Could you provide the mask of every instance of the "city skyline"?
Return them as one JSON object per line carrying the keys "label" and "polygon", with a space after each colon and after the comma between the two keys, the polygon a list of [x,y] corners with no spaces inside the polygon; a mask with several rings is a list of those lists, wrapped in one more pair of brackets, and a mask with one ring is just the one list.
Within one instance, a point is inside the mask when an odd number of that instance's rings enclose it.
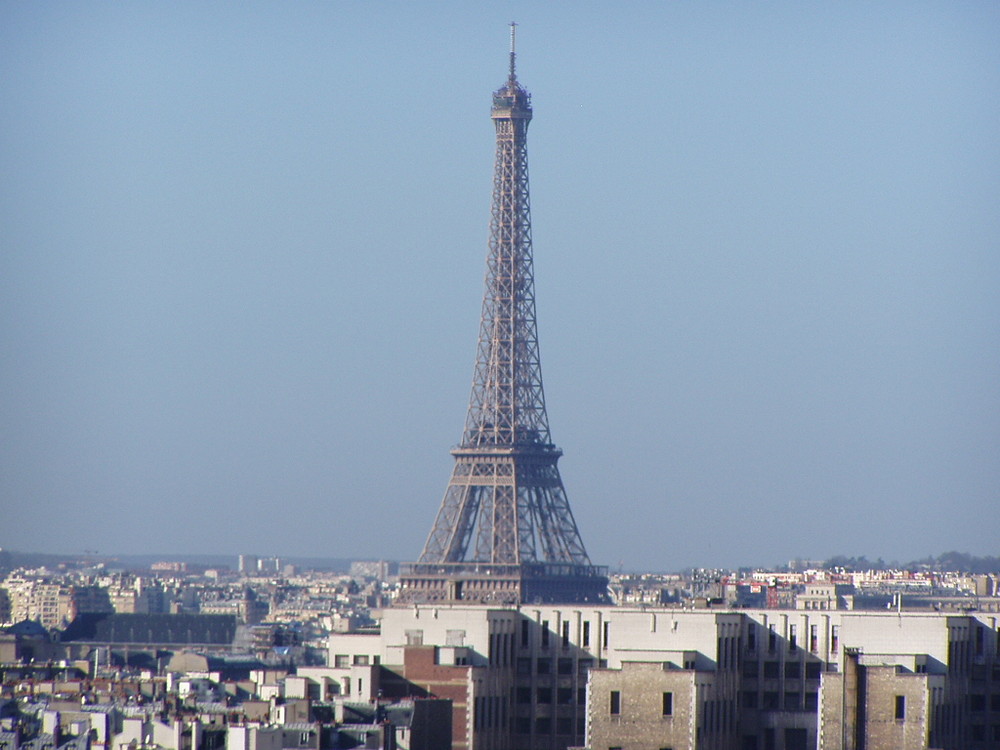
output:
{"label": "city skyline", "polygon": [[550,415],[574,512],[594,563],[659,570],[847,554],[913,559],[954,549],[993,555],[1000,433],[997,186],[1000,181],[998,9],[988,4],[824,8],[646,5],[607,14],[599,6],[481,9],[256,4],[242,10],[181,5],[4,7],[0,202],[6,232],[0,264],[3,370],[0,403],[0,546],[14,549],[210,552],[415,559],[440,499],[467,402],[487,236],[492,140],[488,103],[505,70],[507,21],[519,21],[519,75],[534,95],[531,153],[538,317]]}

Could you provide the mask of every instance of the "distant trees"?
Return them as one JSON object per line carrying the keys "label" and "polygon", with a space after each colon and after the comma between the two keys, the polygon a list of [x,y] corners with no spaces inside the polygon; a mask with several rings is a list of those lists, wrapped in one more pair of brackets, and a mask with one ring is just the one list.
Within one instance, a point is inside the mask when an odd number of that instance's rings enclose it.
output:
{"label": "distant trees", "polygon": [[942,554],[935,558],[931,556],[919,560],[903,563],[892,561],[887,563],[881,558],[871,562],[866,556],[855,557],[839,555],[831,558],[824,563],[825,568],[840,568],[850,571],[881,570],[892,569],[946,571],[951,571],[977,574],[1000,573],[1000,557],[988,556],[979,557],[966,553],[951,551]]}

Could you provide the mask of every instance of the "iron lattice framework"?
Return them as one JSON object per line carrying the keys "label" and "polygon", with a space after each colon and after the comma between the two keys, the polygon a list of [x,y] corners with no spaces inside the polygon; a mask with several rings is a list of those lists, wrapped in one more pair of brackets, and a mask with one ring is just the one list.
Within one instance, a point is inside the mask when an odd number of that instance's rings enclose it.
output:
{"label": "iron lattice framework", "polygon": [[532,564],[558,564],[588,571],[591,565],[572,514],[557,466],[561,452],[551,441],[543,391],[535,311],[526,134],[532,111],[529,93],[517,82],[512,24],[509,78],[493,96],[492,117],[496,130],[496,156],[484,301],[470,404],[461,446],[452,451],[456,461],[450,483],[418,564],[485,563],[500,566]]}

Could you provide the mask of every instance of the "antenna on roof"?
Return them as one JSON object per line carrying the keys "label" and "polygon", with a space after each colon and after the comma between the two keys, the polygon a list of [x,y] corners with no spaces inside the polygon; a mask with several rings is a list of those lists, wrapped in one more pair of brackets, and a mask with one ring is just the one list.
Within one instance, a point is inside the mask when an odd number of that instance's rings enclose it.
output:
{"label": "antenna on roof", "polygon": [[515,52],[516,22],[510,22],[510,80],[515,80]]}

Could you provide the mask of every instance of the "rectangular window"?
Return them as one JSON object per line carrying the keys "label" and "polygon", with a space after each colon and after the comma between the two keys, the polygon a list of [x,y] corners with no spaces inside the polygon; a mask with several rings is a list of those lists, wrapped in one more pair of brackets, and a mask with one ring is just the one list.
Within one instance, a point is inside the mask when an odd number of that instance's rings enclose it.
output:
{"label": "rectangular window", "polygon": [[747,645],[748,651],[752,653],[756,651],[756,632],[757,630],[756,623],[750,622],[747,629]]}
{"label": "rectangular window", "polygon": [[335,662],[334,666],[340,668],[349,667],[349,655],[345,654],[336,654],[335,657]]}
{"label": "rectangular window", "polygon": [[796,625],[789,625],[789,651],[793,651],[796,649],[797,641],[797,629]]}
{"label": "rectangular window", "polygon": [[423,636],[424,634],[422,629],[417,629],[415,630],[406,630],[405,633],[406,645],[416,646],[423,645]]}
{"label": "rectangular window", "polygon": [[743,691],[743,699],[742,703],[744,708],[755,709],[758,705],[758,695],[756,691]]}
{"label": "rectangular window", "polygon": [[536,717],[535,728],[537,734],[550,734],[552,730],[552,722],[551,717]]}
{"label": "rectangular window", "polygon": [[551,674],[552,669],[551,664],[551,660],[547,658],[538,658],[536,664],[536,674]]}
{"label": "rectangular window", "polygon": [[815,654],[818,650],[818,625],[810,625],[809,650]]}
{"label": "rectangular window", "polygon": [[796,711],[800,710],[799,696],[798,692],[786,692],[784,696],[784,710],[789,711]]}
{"label": "rectangular window", "polygon": [[818,662],[807,662],[805,666],[805,675],[807,679],[820,679],[821,675],[821,663],[817,661]]}
{"label": "rectangular window", "polygon": [[900,720],[905,720],[905,696],[901,695],[897,695],[895,698],[895,719]]}
{"label": "rectangular window", "polygon": [[743,663],[743,678],[756,679],[759,674],[759,662],[749,660],[744,662]]}
{"label": "rectangular window", "polygon": [[573,688],[567,687],[561,687],[557,689],[557,701],[559,705],[573,705]]}
{"label": "rectangular window", "polygon": [[765,679],[779,679],[779,663],[776,661],[768,661],[764,663],[764,668],[763,675]]}
{"label": "rectangular window", "polygon": [[573,658],[559,658],[557,662],[557,671],[559,675],[572,675],[574,672]]}
{"label": "rectangular window", "polygon": [[605,649],[608,648],[609,640],[609,622],[605,621],[603,624],[603,646]]}
{"label": "rectangular window", "polygon": [[797,661],[789,661],[785,663],[785,679],[797,679],[801,677],[801,664]]}
{"label": "rectangular window", "polygon": [[777,639],[776,626],[773,624],[769,625],[768,640],[768,649],[770,652],[774,652],[776,648],[777,643]]}
{"label": "rectangular window", "polygon": [[571,717],[558,717],[556,720],[556,733],[560,735],[571,735],[573,731],[573,722]]}
{"label": "rectangular window", "polygon": [[567,620],[561,623],[562,631],[562,648],[568,648],[570,641],[570,622]]}
{"label": "rectangular window", "polygon": [[529,631],[530,625],[529,621],[526,619],[521,621],[521,646],[526,648],[529,644]]}
{"label": "rectangular window", "polygon": [[610,715],[620,715],[621,711],[621,695],[620,691],[610,691]]}
{"label": "rectangular window", "polygon": [[582,627],[582,645],[585,649],[590,646],[590,621],[584,621]]}
{"label": "rectangular window", "polygon": [[548,648],[549,644],[549,639],[550,634],[549,625],[549,621],[545,620],[541,624],[541,644],[542,648]]}
{"label": "rectangular window", "polygon": [[526,657],[518,657],[516,665],[518,674],[527,675],[531,673],[531,659]]}
{"label": "rectangular window", "polygon": [[369,665],[370,660],[368,655],[353,655],[353,664],[359,666],[365,666]]}
{"label": "rectangular window", "polygon": [[673,696],[672,692],[662,692],[662,716],[672,716],[673,708]]}
{"label": "rectangular window", "polygon": [[552,689],[547,687],[539,687],[537,690],[537,702],[540,704],[552,704]]}
{"label": "rectangular window", "polygon": [[831,653],[838,653],[839,643],[839,633],[840,627],[837,625],[833,625],[831,628]]}

